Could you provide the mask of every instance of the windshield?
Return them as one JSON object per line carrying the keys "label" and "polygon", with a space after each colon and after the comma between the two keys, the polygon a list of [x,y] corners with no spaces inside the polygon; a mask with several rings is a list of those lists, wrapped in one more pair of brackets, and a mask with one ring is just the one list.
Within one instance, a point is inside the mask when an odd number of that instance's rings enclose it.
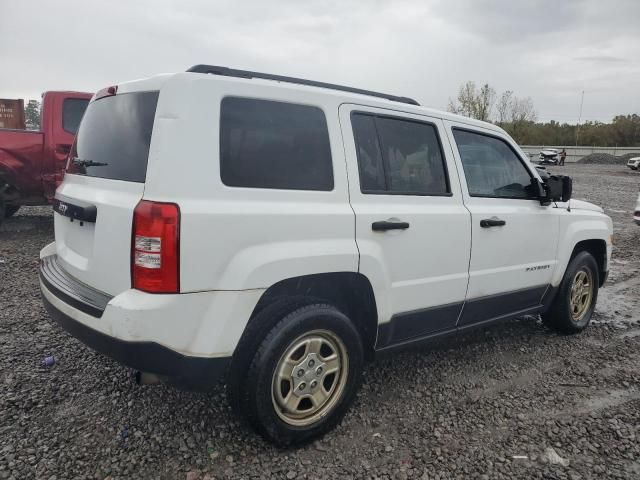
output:
{"label": "windshield", "polygon": [[99,99],[90,103],[81,122],[76,139],[72,148],[67,168],[68,173],[111,179],[135,182],[145,182],[150,143],[159,91],[117,94]]}

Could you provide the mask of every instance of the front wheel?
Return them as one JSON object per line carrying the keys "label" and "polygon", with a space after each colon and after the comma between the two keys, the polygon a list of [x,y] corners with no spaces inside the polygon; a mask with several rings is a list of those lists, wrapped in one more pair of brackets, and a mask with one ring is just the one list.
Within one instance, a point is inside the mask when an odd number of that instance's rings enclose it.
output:
{"label": "front wheel", "polygon": [[568,266],[555,299],[549,310],[542,316],[544,323],[550,327],[563,333],[571,334],[578,333],[585,329],[590,322],[597,300],[599,282],[598,267],[594,258],[589,252],[581,251],[571,261]]}
{"label": "front wheel", "polygon": [[241,412],[264,437],[280,446],[299,445],[323,434],[335,426],[347,411],[354,398],[359,385],[363,361],[363,348],[358,332],[348,317],[331,305],[318,303],[299,307],[287,314],[276,323],[254,353],[248,371],[231,373],[245,377],[241,387],[243,400],[240,404]]}

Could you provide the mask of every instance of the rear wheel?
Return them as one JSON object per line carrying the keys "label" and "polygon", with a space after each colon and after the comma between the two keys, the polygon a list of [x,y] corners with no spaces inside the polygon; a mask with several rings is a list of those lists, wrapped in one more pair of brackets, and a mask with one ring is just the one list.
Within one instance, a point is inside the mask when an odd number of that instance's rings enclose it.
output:
{"label": "rear wheel", "polygon": [[5,207],[4,218],[8,218],[14,215],[20,208],[20,206],[10,205],[5,205]]}
{"label": "rear wheel", "polygon": [[564,333],[571,334],[580,332],[588,326],[595,308],[598,292],[598,266],[593,256],[589,252],[581,251],[571,261],[568,266],[556,297],[550,309],[542,316],[545,324],[554,329]]}
{"label": "rear wheel", "polygon": [[335,426],[345,414],[353,400],[359,384],[363,360],[363,350],[359,334],[347,316],[332,306],[324,303],[313,303],[302,306],[298,303],[282,317],[271,319],[273,326],[254,352],[245,352],[251,359],[248,370],[240,371],[232,368],[231,375],[235,379],[236,410],[248,419],[252,426],[267,439],[281,446],[304,443],[323,434]]}

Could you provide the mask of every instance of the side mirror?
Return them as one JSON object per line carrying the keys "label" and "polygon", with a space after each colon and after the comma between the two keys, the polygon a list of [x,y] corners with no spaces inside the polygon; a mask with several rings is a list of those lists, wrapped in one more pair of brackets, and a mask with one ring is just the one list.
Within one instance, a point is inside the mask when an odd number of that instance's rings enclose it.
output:
{"label": "side mirror", "polygon": [[555,202],[560,201],[565,202],[569,201],[572,195],[572,181],[571,177],[560,175],[550,175],[544,182],[543,186],[545,191],[544,195],[540,197],[541,204],[547,205],[551,202]]}

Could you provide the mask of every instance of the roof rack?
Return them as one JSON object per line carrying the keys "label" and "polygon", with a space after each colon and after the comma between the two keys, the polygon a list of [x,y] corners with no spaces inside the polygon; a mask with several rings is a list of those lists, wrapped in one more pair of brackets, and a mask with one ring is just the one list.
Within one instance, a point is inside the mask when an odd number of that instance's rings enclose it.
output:
{"label": "roof rack", "polygon": [[292,77],[269,74],[228,68],[228,67],[199,64],[188,69],[187,72],[199,73],[242,78],[256,78],[276,81],[324,88],[371,96],[382,98],[393,101],[414,105],[419,105],[419,103],[413,99],[406,97],[402,97],[361,89],[345,86]]}

